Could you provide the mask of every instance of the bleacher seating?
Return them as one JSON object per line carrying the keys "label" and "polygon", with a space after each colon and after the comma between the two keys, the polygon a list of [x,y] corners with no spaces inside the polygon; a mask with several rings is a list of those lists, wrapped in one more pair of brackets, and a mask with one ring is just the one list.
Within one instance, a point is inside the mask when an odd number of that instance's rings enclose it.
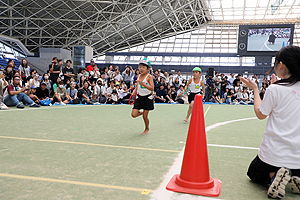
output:
{"label": "bleacher seating", "polygon": [[[6,66],[8,62],[9,58],[0,58],[0,69],[4,69]],[[16,59],[12,59],[16,62],[15,63],[16,66],[14,70],[18,70],[19,66],[20,66],[21,62]]]}

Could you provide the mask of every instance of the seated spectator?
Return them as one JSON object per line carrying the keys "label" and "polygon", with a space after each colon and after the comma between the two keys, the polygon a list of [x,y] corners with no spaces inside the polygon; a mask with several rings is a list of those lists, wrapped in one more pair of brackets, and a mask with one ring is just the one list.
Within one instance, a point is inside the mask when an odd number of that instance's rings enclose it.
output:
{"label": "seated spectator", "polygon": [[68,103],[69,103],[69,101],[66,96],[67,92],[65,87],[64,86],[64,82],[62,81],[60,81],[57,88],[55,89],[54,94],[53,103],[58,102],[59,102],[59,104],[64,106],[65,105]]}
{"label": "seated spectator", "polygon": [[260,92],[260,96],[261,100],[263,100],[266,89],[264,88],[262,88]]}
{"label": "seated spectator", "polygon": [[14,69],[14,65],[12,63],[8,63],[3,72],[3,74],[5,75],[5,79],[9,84],[12,82],[14,71],[15,73]]}
{"label": "seated spectator", "polygon": [[175,90],[175,86],[174,85],[172,86],[169,85],[167,86],[171,88],[168,94],[168,95],[171,99],[174,103],[175,102],[177,97],[177,92]]}
{"label": "seated spectator", "polygon": [[36,91],[36,96],[41,100],[45,100],[49,98],[52,102],[53,100],[54,99],[49,97],[51,96],[48,94],[50,94],[47,88],[47,83],[45,82],[43,82],[39,85],[41,86],[37,88]]}
{"label": "seated spectator", "polygon": [[29,83],[30,87],[33,86],[37,87],[36,88],[40,86],[40,82],[38,81],[39,75],[37,72],[33,75],[35,76],[31,79],[30,79]]}
{"label": "seated spectator", "polygon": [[177,90],[177,95],[176,102],[180,103],[181,104],[188,104],[188,97],[185,91],[184,90],[184,86],[182,85],[180,85],[180,87],[178,91]]}
{"label": "seated spectator", "polygon": [[236,87],[234,93],[235,91],[236,99],[239,103],[240,101],[243,96],[242,97],[242,92],[241,87]]}
{"label": "seated spectator", "polygon": [[91,79],[90,77],[90,82],[97,81],[97,79],[101,78],[100,77],[100,73],[98,68],[96,64],[95,66],[94,64],[93,69],[94,70],[90,71],[90,75]]}
{"label": "seated spectator", "polygon": [[115,80],[115,83],[120,85],[121,81],[123,81],[123,78],[121,74],[120,75],[120,70],[117,68],[115,72],[115,75],[113,79]]}
{"label": "seated spectator", "polygon": [[167,83],[165,82],[165,78],[163,77],[160,78],[159,86],[162,85],[164,86],[164,89],[167,89]]}
{"label": "seated spectator", "polygon": [[231,104],[234,104],[235,105],[239,103],[237,99],[236,100],[237,97],[235,93],[234,92],[233,87],[231,90],[230,88],[231,95],[232,93],[231,98]]}
{"label": "seated spectator", "polygon": [[249,100],[248,104],[249,104],[253,105],[254,103],[254,94],[252,89],[250,89],[249,94]]}
{"label": "seated spectator", "polygon": [[37,87],[33,85],[32,87],[31,85],[30,91],[29,89],[28,96],[37,104],[39,104],[40,99],[36,96],[36,91]]}
{"label": "seated spectator", "polygon": [[71,87],[67,89],[67,93],[66,96],[70,103],[72,104],[76,104],[80,103],[80,101],[77,96],[78,92],[78,90],[74,87],[76,87],[76,83],[75,82],[71,82],[70,86]]}
{"label": "seated spectator", "polygon": [[[223,94],[222,98],[226,100],[226,97],[229,91],[229,88],[225,88],[224,94]],[[224,102],[225,102],[225,101],[224,100]]]}
{"label": "seated spectator", "polygon": [[164,85],[160,85],[159,89],[156,91],[155,98],[155,102],[158,103],[169,103],[167,102],[171,103],[172,101],[172,100],[167,94],[166,90],[164,89]]}
{"label": "seated spectator", "polygon": [[218,92],[220,92],[219,88],[216,87],[214,90],[216,92],[216,96],[217,94],[220,98],[220,93]]}
{"label": "seated spectator", "polygon": [[214,90],[212,94],[211,94],[209,99],[211,99],[209,101],[213,103],[219,103],[220,105],[221,101],[220,103],[220,98],[219,93],[218,95],[216,90]]}
{"label": "seated spectator", "polygon": [[53,91],[54,93],[59,84],[62,80],[60,77],[57,77],[56,81],[53,85]]}
{"label": "seated spectator", "polygon": [[178,76],[175,80],[173,85],[175,86],[175,90],[178,91],[179,88],[181,84],[180,84]]}
{"label": "seated spectator", "polygon": [[71,77],[75,76],[74,75],[74,71],[73,68],[71,68],[72,61],[71,60],[67,60],[66,62],[67,66],[62,69],[62,71],[64,78],[64,82],[67,83],[67,81],[71,79]]}
{"label": "seated spectator", "polygon": [[106,75],[105,73],[101,73],[100,78],[100,79],[102,83],[102,85],[104,85],[107,89],[107,79],[106,77],[105,79]]}
{"label": "seated spectator", "polygon": [[43,77],[43,81],[46,85],[47,91],[48,89],[49,95],[52,91],[52,83],[49,78],[49,74],[47,73],[43,74],[43,75],[42,79]]}
{"label": "seated spectator", "polygon": [[30,107],[39,107],[41,106],[33,102],[24,92],[26,87],[22,87],[20,84],[20,77],[17,77],[17,76],[13,78],[13,82],[7,88],[4,95],[4,103],[8,106],[17,106],[17,108],[24,108],[24,106],[19,102],[22,101],[25,105],[25,103],[29,103],[30,105]]}
{"label": "seated spectator", "polygon": [[130,83],[134,75],[134,72],[131,66],[126,66],[125,70],[122,72],[122,74],[123,82],[124,80],[128,88],[130,87]]}
{"label": "seated spectator", "polygon": [[112,93],[107,103],[110,104],[117,104],[119,100],[119,97],[116,89],[115,88],[112,92]]}
{"label": "seated spectator", "polygon": [[227,87],[226,90],[224,94],[224,97],[227,104],[231,104],[232,100],[231,99],[233,93],[233,89],[230,89],[230,91]]}
{"label": "seated spectator", "polygon": [[97,99],[99,99],[99,103],[106,103],[106,85],[104,84],[103,83],[101,78],[97,80],[97,86],[96,84],[95,88],[97,95]]}
{"label": "seated spectator", "polygon": [[3,110],[9,109],[4,103],[4,99],[3,92],[4,88],[8,85],[8,83],[5,79],[5,75],[3,74],[3,70],[0,70],[0,109]]}
{"label": "seated spectator", "polygon": [[118,93],[119,95],[119,103],[128,103],[129,101],[130,95],[131,95],[129,91],[130,91],[130,87],[128,90],[126,83],[123,87],[124,88],[120,88]]}
{"label": "seated spectator", "polygon": [[107,98],[110,98],[111,95],[113,90],[115,89],[115,83],[112,79],[110,82],[110,87],[108,87],[106,92],[107,94]]}
{"label": "seated spectator", "polygon": [[91,92],[90,103],[97,104],[99,103],[98,94],[97,95],[96,84],[94,80],[93,80],[90,86],[88,87]]}
{"label": "seated spectator", "polygon": [[247,87],[244,87],[243,89],[242,96],[240,100],[240,103],[243,104],[248,104],[249,102],[249,98],[248,91]]}
{"label": "seated spectator", "polygon": [[79,89],[78,94],[78,95],[82,102],[82,104],[91,104],[90,100],[91,94],[91,92],[88,87],[89,87],[88,81],[85,81],[83,84],[83,88]]}

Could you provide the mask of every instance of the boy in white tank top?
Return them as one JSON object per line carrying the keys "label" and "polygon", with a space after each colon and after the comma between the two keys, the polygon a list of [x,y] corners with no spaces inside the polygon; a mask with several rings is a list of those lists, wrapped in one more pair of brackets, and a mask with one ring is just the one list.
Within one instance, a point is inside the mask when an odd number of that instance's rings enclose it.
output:
{"label": "boy in white tank top", "polygon": [[[153,97],[152,94],[154,90],[154,84],[152,75],[148,73],[150,69],[151,65],[151,62],[146,58],[144,58],[144,59],[140,61],[138,69],[139,69],[140,74],[137,79],[137,86],[133,93],[134,93],[134,96],[137,92],[137,95],[132,112],[131,114],[133,118],[135,118],[141,115],[143,115],[143,119],[145,124],[145,129],[142,135],[147,135],[149,131],[149,122],[148,115],[149,111],[154,109]],[[142,113],[138,110],[143,109]]]}
{"label": "boy in white tank top", "polygon": [[[188,95],[189,107],[186,118],[184,120],[186,123],[188,120],[190,115],[191,115],[193,107],[195,95],[197,94],[201,94],[201,95],[205,96],[205,86],[203,82],[200,78],[202,73],[202,71],[199,67],[195,67],[193,70],[193,76],[188,82],[185,87],[185,91],[187,91],[188,86],[190,89],[190,94]],[[202,95],[201,92],[201,87],[202,89]]]}

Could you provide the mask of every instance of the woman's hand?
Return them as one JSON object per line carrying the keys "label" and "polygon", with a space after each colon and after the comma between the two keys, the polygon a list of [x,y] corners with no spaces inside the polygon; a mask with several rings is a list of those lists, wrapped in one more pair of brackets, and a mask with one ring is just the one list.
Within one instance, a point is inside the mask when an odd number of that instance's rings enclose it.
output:
{"label": "woman's hand", "polygon": [[242,77],[241,80],[244,84],[245,85],[249,88],[254,90],[257,89],[258,89],[258,87],[256,83],[253,81],[249,79],[251,78],[246,79]]}

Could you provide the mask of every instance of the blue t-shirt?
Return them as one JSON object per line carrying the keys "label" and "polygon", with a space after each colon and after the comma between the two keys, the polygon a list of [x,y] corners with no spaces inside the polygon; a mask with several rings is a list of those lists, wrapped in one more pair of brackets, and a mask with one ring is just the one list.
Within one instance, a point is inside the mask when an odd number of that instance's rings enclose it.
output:
{"label": "blue t-shirt", "polygon": [[71,93],[69,94],[71,98],[74,98],[75,94],[77,91],[77,90],[75,87],[74,90],[71,91],[71,88],[68,88],[67,91],[67,93]]}

